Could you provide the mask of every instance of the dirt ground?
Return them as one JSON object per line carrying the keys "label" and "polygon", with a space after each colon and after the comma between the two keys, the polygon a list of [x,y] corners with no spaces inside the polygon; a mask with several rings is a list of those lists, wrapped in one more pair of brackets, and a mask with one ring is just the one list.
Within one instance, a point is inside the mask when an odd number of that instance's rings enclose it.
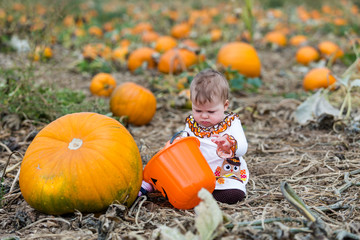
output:
{"label": "dirt ground", "polygon": [[[263,84],[258,93],[232,93],[230,107],[240,115],[249,145],[245,158],[250,172],[250,180],[247,187],[247,196],[245,201],[232,205],[217,203],[226,218],[223,224],[216,229],[218,239],[360,239],[360,202],[359,198],[360,182],[359,178],[360,160],[360,133],[343,129],[333,129],[331,122],[323,119],[304,126],[295,122],[293,116],[294,111],[301,102],[295,99],[283,98],[283,94],[289,92],[301,92],[301,80],[304,72],[293,63],[294,49],[289,48],[279,51],[261,49],[259,53],[262,64],[262,78]],[[139,198],[129,210],[118,204],[111,205],[105,212],[93,214],[83,214],[79,212],[62,216],[55,216],[43,214],[35,210],[26,203],[22,197],[16,177],[21,159],[20,154],[12,154],[4,180],[5,192],[0,210],[0,239],[161,239],[160,225],[179,229],[183,233],[189,231],[196,234],[195,220],[196,215],[194,210],[179,210],[174,208],[158,193],[152,193],[146,198]],[[127,126],[138,145],[144,164],[168,141],[175,132],[183,128],[185,117],[190,114],[189,110],[172,108],[166,95],[158,95],[157,111],[151,123],[142,127]],[[55,58],[50,71],[48,66],[38,65],[39,81],[55,81],[58,85],[83,90],[88,96],[89,77],[70,70],[72,62],[64,57],[66,53],[64,49],[62,57]],[[31,121],[22,121],[19,130],[11,130],[2,118],[0,133],[0,168],[2,173],[9,156],[14,149],[23,155],[31,141],[31,133],[35,128]],[[322,225],[312,223],[286,200],[280,189],[280,185],[283,180],[287,182],[297,194],[321,220]],[[130,80],[149,86],[144,76],[135,76],[125,72],[117,72],[113,74],[119,82]],[[2,55],[0,65],[4,67],[11,65],[15,60],[14,56]],[[340,63],[333,69],[339,73],[345,69]]]}

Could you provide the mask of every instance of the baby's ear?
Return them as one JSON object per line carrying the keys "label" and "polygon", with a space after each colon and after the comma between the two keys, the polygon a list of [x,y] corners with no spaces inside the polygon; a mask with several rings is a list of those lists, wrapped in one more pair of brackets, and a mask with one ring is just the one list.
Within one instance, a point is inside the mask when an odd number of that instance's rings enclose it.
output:
{"label": "baby's ear", "polygon": [[224,110],[226,111],[228,109],[230,102],[229,104],[229,100],[226,100],[224,104]]}

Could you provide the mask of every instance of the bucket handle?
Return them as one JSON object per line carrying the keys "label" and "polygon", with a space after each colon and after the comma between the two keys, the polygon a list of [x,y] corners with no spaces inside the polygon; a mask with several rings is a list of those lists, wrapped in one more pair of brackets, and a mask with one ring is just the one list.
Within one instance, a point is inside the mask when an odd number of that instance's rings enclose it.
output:
{"label": "bucket handle", "polygon": [[170,144],[172,144],[174,140],[178,137],[179,137],[180,134],[184,132],[186,132],[188,137],[189,135],[190,137],[190,134],[184,130],[182,130],[177,132],[172,136],[172,137],[170,141]]}

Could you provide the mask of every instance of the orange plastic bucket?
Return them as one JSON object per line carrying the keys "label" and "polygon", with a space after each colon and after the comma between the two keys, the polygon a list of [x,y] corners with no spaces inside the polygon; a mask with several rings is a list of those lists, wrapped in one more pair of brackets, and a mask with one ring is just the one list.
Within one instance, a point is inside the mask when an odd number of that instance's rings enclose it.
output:
{"label": "orange plastic bucket", "polygon": [[145,181],[153,184],[156,189],[161,192],[164,197],[168,199],[171,204],[176,208],[181,209],[190,209],[198,205],[200,201],[197,195],[201,188],[205,188],[212,193],[215,188],[216,179],[209,165],[199,149],[200,143],[196,137],[185,137],[176,140],[172,143],[166,145],[164,149],[160,150],[146,165],[143,172]]}

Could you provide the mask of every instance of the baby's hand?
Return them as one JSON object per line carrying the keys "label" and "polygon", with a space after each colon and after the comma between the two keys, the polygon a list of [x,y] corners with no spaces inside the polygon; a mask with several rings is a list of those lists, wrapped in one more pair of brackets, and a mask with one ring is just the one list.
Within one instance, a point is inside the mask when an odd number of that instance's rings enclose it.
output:
{"label": "baby's hand", "polygon": [[[231,149],[231,144],[227,137],[228,136],[220,136],[217,134],[215,134],[211,136],[214,137],[214,138],[210,140],[216,144],[217,144],[218,148],[217,147],[218,154],[220,153],[227,156],[230,154],[232,154]],[[221,156],[224,157],[226,156]]]}

